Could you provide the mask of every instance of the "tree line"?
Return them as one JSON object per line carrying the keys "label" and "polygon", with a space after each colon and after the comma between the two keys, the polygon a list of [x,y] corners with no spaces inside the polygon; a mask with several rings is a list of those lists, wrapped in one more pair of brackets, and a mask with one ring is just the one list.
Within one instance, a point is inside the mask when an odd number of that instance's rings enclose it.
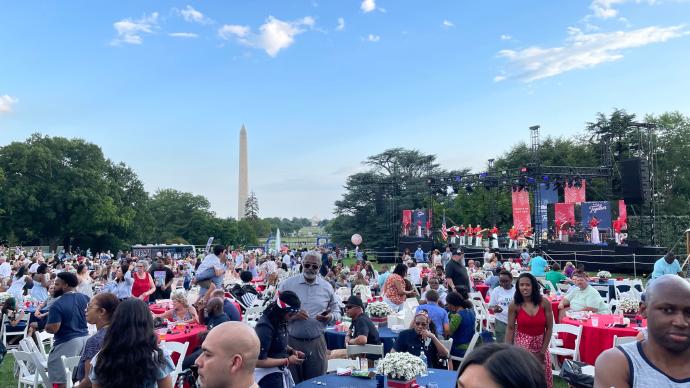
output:
{"label": "tree line", "polygon": [[34,134],[25,141],[12,143],[0,148],[0,244],[42,245],[89,248],[93,250],[110,249],[125,249],[134,244],[159,243],[186,243],[203,246],[210,235],[223,244],[243,246],[260,244],[259,238],[266,237],[280,227],[282,233],[291,233],[311,224],[307,218],[258,218],[258,201],[253,216],[240,220],[218,217],[210,208],[210,202],[203,196],[171,189],[161,189],[151,195],[145,191],[143,183],[132,169],[125,164],[113,162],[105,157],[100,147],[80,139],[71,139]]}

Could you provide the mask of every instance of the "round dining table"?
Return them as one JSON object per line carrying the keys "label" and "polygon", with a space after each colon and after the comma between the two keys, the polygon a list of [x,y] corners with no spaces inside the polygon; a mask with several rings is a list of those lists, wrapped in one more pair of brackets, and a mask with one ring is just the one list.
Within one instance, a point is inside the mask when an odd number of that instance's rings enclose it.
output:
{"label": "round dining table", "polygon": [[[345,349],[345,337],[348,331],[336,331],[335,328],[330,327],[326,329],[325,334],[327,349],[331,350],[338,349]],[[384,346],[384,353],[389,353],[394,345],[399,333],[393,332],[389,327],[379,327],[378,330],[380,338]]]}
{"label": "round dining table", "polygon": [[[171,333],[159,334],[159,341],[184,343],[187,342],[189,343],[186,354],[189,355],[201,345],[201,340],[199,335],[207,330],[206,325],[196,324],[191,324],[183,326],[170,326]],[[175,352],[171,357],[176,364],[178,355]]]}
{"label": "round dining table", "polygon": [[[348,376],[339,376],[335,374],[327,374],[304,381],[296,385],[296,387],[311,388],[319,386],[339,388],[337,387],[358,388],[375,388],[377,384],[376,378],[363,378]],[[450,387],[455,387],[457,379],[457,372],[440,369],[428,369],[428,376],[420,376],[416,378],[417,385],[426,386],[430,383],[435,383],[439,388]]]}
{"label": "round dining table", "polygon": [[[582,331],[579,349],[580,357],[580,361],[593,365],[600,354],[605,351],[613,347],[613,340],[614,336],[623,337],[637,336],[638,332],[643,328],[647,326],[646,320],[642,320],[639,327],[633,320],[627,327],[608,327],[615,322],[616,316],[612,314],[593,314],[592,317],[598,318],[598,322],[597,326],[592,326],[592,319],[582,320],[577,320],[564,316],[559,323],[582,326]],[[570,334],[559,334],[564,341],[564,347],[570,348],[574,348],[574,344],[575,336]]]}
{"label": "round dining table", "polygon": [[482,297],[486,298],[490,287],[487,285],[483,283],[475,283],[474,287],[476,291],[480,292],[482,296]]}

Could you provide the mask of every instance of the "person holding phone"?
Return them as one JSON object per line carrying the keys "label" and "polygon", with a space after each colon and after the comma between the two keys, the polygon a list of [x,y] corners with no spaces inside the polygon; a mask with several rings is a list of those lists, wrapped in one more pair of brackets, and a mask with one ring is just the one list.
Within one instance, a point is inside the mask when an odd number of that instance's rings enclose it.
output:
{"label": "person holding phone", "polygon": [[321,256],[319,252],[311,251],[304,256],[302,264],[303,270],[302,275],[289,278],[280,283],[278,290],[281,294],[287,291],[292,291],[298,296],[302,306],[299,311],[290,317],[288,325],[288,345],[297,351],[304,353],[304,361],[299,364],[289,364],[289,369],[296,384],[314,377],[320,376],[326,373],[328,360],[324,332],[328,323],[341,320],[341,315],[339,305],[332,287],[327,281],[319,276],[319,269],[321,265]]}

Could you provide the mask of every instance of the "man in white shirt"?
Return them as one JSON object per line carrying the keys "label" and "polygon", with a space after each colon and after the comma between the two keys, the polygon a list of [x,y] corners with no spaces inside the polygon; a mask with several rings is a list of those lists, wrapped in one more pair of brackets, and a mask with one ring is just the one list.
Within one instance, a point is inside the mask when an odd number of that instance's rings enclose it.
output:
{"label": "man in white shirt", "polygon": [[410,265],[412,265],[408,268],[408,272],[407,274],[411,283],[416,286],[421,284],[421,271],[419,267],[417,267],[416,261],[412,261]]}
{"label": "man in white shirt", "polygon": [[11,275],[12,269],[10,264],[6,262],[6,258],[4,255],[0,255],[0,280],[4,280],[10,277]]}
{"label": "man in white shirt", "polygon": [[[225,272],[225,263],[227,253],[223,245],[216,245],[213,249],[213,253],[206,256],[202,261],[196,271],[198,281],[200,276],[206,277],[205,271],[212,270],[214,276],[209,277],[218,289],[222,289],[222,277]],[[203,297],[209,289],[200,285],[199,297]]]}
{"label": "man in white shirt", "polygon": [[282,260],[283,264],[287,265],[288,268],[291,268],[291,257],[289,253],[287,251],[282,258]]}
{"label": "man in white shirt", "polygon": [[494,330],[497,342],[502,343],[504,342],[508,318],[508,307],[512,302],[515,292],[515,288],[512,282],[512,274],[504,270],[499,273],[499,287],[495,287],[490,293],[489,307],[494,309],[495,323]]}

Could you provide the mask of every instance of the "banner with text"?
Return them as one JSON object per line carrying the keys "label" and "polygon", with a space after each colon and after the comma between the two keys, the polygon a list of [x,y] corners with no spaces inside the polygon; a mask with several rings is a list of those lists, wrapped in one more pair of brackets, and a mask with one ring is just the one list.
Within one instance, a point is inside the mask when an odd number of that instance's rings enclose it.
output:
{"label": "banner with text", "polygon": [[582,179],[580,188],[574,186],[569,188],[567,185],[564,185],[564,193],[565,203],[581,203],[586,201],[586,180]]}
{"label": "banner with text", "polygon": [[539,184],[541,207],[540,212],[541,216],[540,222],[542,231],[548,229],[548,217],[547,204],[554,204],[558,202],[558,191],[551,188],[550,185],[543,183]]}
{"label": "banner with text", "polygon": [[512,193],[513,223],[518,230],[525,230],[531,226],[529,195],[529,191],[516,191]]}
{"label": "banner with text", "polygon": [[556,225],[560,228],[566,222],[570,224],[570,226],[574,226],[575,222],[574,205],[573,203],[556,203],[554,206],[554,216]]}
{"label": "banner with text", "polygon": [[608,201],[593,201],[591,202],[584,202],[581,206],[582,217],[581,221],[583,226],[587,228],[589,227],[589,221],[595,216],[599,221],[598,227],[600,231],[603,229],[607,229],[612,227],[611,213]]}

